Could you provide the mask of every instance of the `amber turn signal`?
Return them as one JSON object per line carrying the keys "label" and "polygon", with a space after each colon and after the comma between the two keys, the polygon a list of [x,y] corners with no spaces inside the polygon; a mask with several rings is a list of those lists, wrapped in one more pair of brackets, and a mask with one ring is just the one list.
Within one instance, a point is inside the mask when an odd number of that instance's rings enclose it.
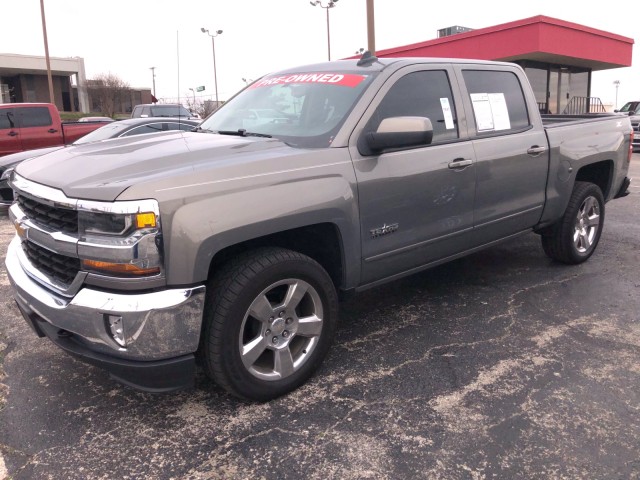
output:
{"label": "amber turn signal", "polygon": [[137,213],[136,216],[136,226],[138,229],[145,228],[151,228],[156,227],[156,215],[153,213]]}
{"label": "amber turn signal", "polygon": [[160,274],[160,267],[142,268],[132,264],[124,264],[91,260],[82,260],[82,264],[85,269],[112,274],[134,276],[145,276]]}

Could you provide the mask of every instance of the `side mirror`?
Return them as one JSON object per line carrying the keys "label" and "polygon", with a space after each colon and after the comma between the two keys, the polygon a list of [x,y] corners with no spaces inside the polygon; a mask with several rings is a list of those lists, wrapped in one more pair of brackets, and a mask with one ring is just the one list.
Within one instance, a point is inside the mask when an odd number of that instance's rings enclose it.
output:
{"label": "side mirror", "polygon": [[433,134],[433,127],[429,118],[423,117],[410,117],[394,117],[383,119],[378,128],[375,132],[369,132],[364,134],[363,154],[369,154],[378,153],[390,149],[396,149],[428,145],[432,142]]}

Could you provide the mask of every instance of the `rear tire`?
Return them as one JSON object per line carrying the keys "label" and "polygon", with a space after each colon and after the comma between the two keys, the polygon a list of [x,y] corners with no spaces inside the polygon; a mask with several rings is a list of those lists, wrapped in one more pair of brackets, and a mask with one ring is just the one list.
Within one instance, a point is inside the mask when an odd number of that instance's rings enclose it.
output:
{"label": "rear tire", "polygon": [[597,185],[586,182],[576,182],[570,200],[563,216],[560,220],[541,236],[543,249],[547,256],[557,261],[568,264],[578,264],[584,262],[594,253],[600,238],[604,224],[605,204],[601,190]]}
{"label": "rear tire", "polygon": [[297,252],[280,248],[260,248],[242,255],[225,265],[209,282],[205,309],[202,351],[204,368],[208,376],[229,392],[243,399],[266,401],[290,392],[305,382],[321,364],[331,344],[338,316],[338,298],[333,282],[322,266],[312,259]]}

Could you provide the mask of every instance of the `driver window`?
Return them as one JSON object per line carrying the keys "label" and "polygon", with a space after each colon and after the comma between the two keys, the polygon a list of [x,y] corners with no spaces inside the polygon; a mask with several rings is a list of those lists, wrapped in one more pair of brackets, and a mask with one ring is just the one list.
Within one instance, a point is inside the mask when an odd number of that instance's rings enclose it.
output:
{"label": "driver window", "polygon": [[401,78],[392,86],[378,106],[367,126],[366,131],[375,131],[383,119],[392,117],[405,116],[413,116],[426,117],[430,119],[433,127],[433,144],[458,139],[457,119],[450,85],[447,72],[439,70],[412,72]]}

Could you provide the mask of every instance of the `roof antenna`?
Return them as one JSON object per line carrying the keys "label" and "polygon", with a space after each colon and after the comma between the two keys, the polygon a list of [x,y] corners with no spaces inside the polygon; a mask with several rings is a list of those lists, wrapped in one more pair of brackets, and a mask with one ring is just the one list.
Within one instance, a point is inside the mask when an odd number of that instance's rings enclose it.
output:
{"label": "roof antenna", "polygon": [[372,55],[370,51],[369,52],[368,50],[363,53],[361,59],[357,62],[357,66],[369,66],[377,61],[378,59],[376,56]]}

